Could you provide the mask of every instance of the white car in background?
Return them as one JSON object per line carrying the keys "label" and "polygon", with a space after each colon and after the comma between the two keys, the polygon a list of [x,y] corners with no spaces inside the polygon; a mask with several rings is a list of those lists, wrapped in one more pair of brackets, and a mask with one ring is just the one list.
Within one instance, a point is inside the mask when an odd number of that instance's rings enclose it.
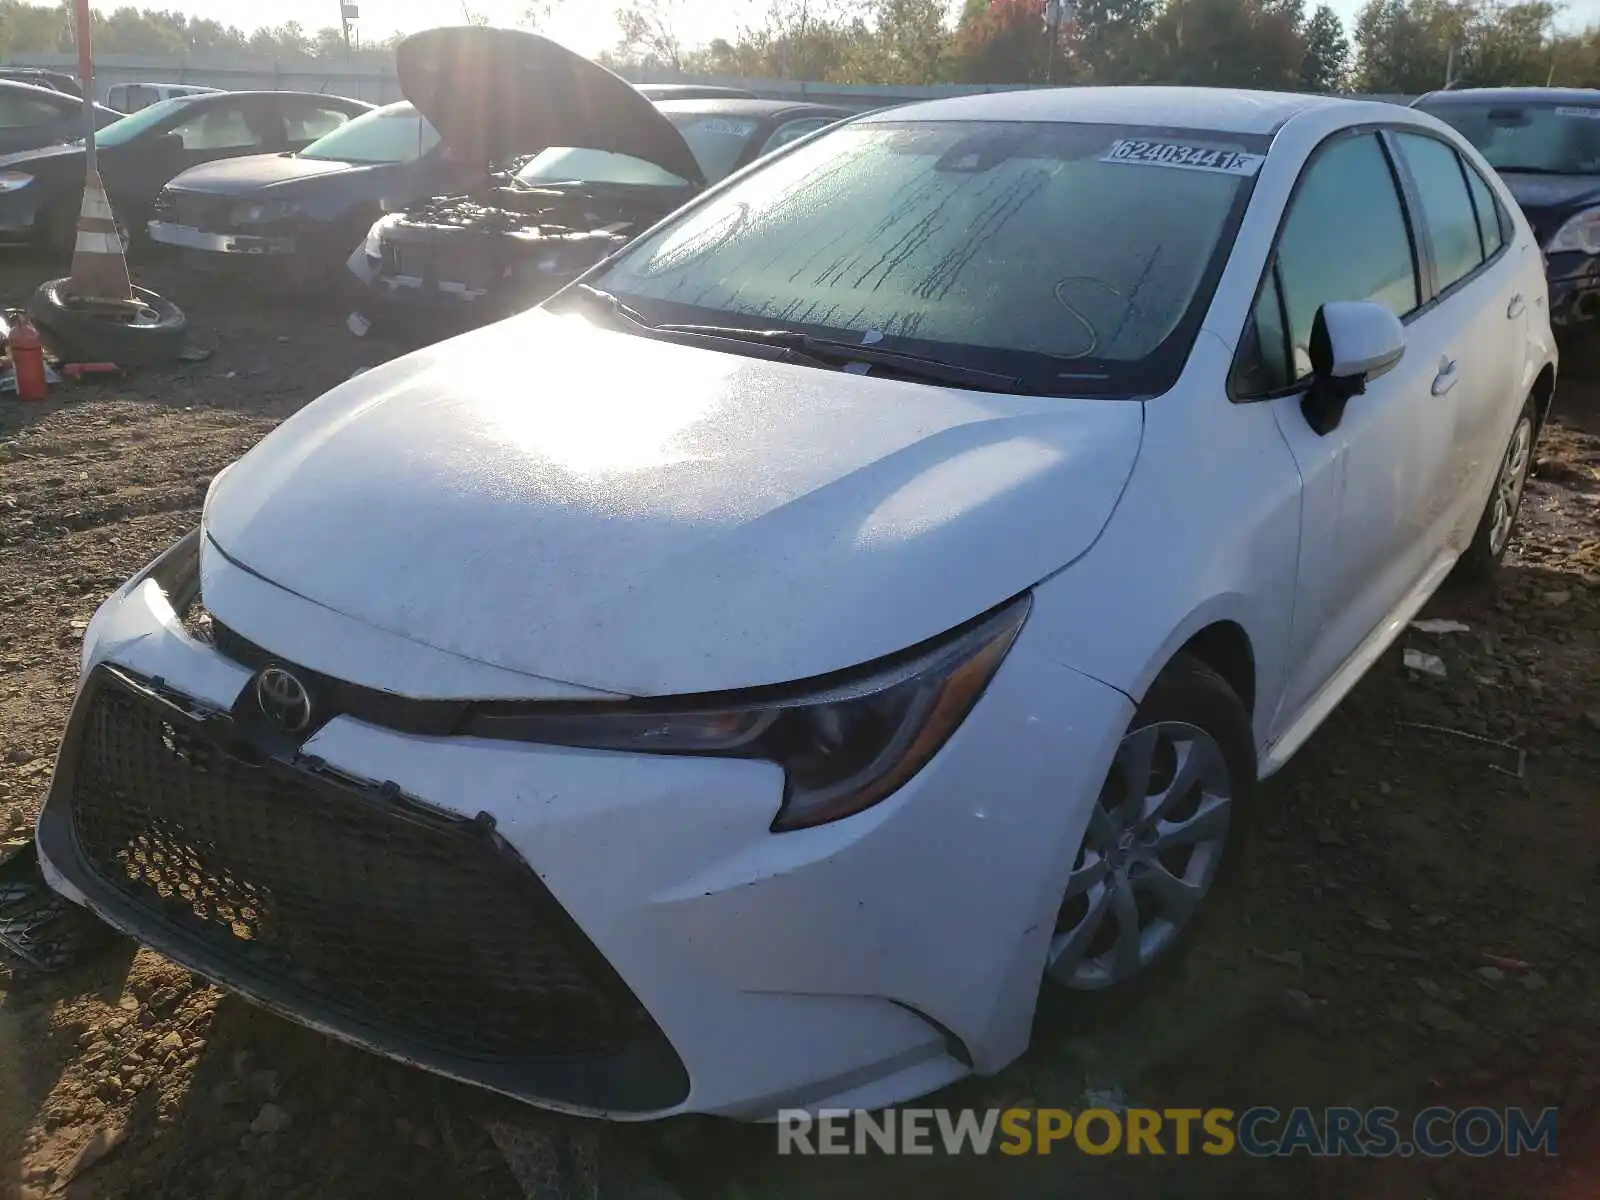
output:
{"label": "white car in background", "polygon": [[222,89],[198,85],[159,83],[125,83],[113,85],[107,89],[106,102],[108,106],[124,113],[133,113],[165,100],[176,97],[214,93]]}
{"label": "white car in background", "polygon": [[200,527],[104,603],[85,636],[82,683],[36,837],[52,885],[177,961],[298,1021],[426,1068],[552,1108],[631,1120],[689,1111],[762,1119],[782,1107],[875,1108],[1003,1067],[1027,1048],[1039,989],[1126,985],[1169,952],[1207,899],[1260,781],[1282,767],[1451,571],[1486,576],[1504,554],[1556,373],[1540,251],[1505,187],[1460,136],[1419,111],[1327,97],[1132,87],[997,94],[914,105],[853,120],[781,153],[670,217],[543,307],[360,374],[294,416],[212,483]]}

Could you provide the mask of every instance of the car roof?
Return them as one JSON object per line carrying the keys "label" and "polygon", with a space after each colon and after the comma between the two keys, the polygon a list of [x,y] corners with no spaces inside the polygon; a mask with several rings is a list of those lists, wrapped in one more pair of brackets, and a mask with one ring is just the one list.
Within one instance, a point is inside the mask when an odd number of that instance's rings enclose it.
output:
{"label": "car roof", "polygon": [[1516,87],[1453,89],[1430,92],[1413,102],[1414,106],[1424,104],[1442,104],[1502,101],[1517,103],[1561,103],[1565,102],[1595,104],[1600,103],[1600,89],[1526,86]]}
{"label": "car roof", "polygon": [[684,114],[749,118],[763,120],[785,115],[804,116],[808,115],[845,117],[851,115],[851,110],[799,101],[763,99],[723,98],[708,99],[666,99],[652,101],[667,116]]}
{"label": "car roof", "polygon": [[1364,114],[1371,120],[1370,110],[1397,106],[1333,96],[1215,88],[1163,86],[1118,86],[1019,90],[920,102],[868,114],[859,119],[868,122],[914,120],[1055,122],[1141,125],[1201,129],[1244,134],[1272,134],[1294,115],[1317,109],[1349,107],[1353,118]]}
{"label": "car roof", "polygon": [[268,90],[234,91],[215,90],[167,97],[168,101],[181,101],[191,105],[206,105],[241,97],[291,97],[333,102],[351,106],[356,110],[366,111],[377,107],[367,102],[333,94],[280,90],[276,91]]}

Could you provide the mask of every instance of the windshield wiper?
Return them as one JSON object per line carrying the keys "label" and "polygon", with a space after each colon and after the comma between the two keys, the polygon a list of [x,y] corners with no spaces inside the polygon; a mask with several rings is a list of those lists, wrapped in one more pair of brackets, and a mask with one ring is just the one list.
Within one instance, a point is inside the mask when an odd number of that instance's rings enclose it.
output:
{"label": "windshield wiper", "polygon": [[972,389],[1015,392],[1022,389],[1022,379],[1017,376],[954,364],[922,355],[820,337],[793,330],[728,327],[703,324],[664,324],[655,327],[658,332],[686,334],[788,348],[824,364],[845,367],[855,364],[878,366],[925,381]]}
{"label": "windshield wiper", "polygon": [[[726,350],[724,343],[743,339],[730,338],[717,326],[657,325],[608,291],[581,283],[575,285],[568,294],[575,298],[581,297],[593,308],[598,309],[618,323],[625,324],[634,334],[670,341]],[[775,341],[754,342],[770,352],[765,357],[775,360],[810,366],[826,366],[831,364],[794,346]]]}
{"label": "windshield wiper", "polygon": [[598,307],[607,314],[619,318],[644,331],[650,331],[656,328],[649,320],[608,291],[586,284],[580,283],[574,286],[571,294],[575,297],[582,297],[593,307]]}

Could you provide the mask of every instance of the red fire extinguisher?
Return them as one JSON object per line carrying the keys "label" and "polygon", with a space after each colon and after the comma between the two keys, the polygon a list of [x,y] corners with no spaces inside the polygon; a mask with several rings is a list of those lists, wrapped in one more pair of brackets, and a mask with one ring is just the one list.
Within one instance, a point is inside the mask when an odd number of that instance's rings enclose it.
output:
{"label": "red fire extinguisher", "polygon": [[8,344],[15,372],[18,398],[23,401],[41,401],[47,398],[48,392],[42,342],[36,329],[24,315],[11,329]]}

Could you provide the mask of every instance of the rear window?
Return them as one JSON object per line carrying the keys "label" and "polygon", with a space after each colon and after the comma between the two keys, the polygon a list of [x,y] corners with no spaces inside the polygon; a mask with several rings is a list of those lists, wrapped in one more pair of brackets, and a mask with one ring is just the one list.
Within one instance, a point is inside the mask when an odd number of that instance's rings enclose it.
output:
{"label": "rear window", "polygon": [[1455,127],[1497,170],[1513,172],[1574,174],[1600,174],[1600,105],[1567,103],[1437,102],[1418,104],[1419,108]]}
{"label": "rear window", "polygon": [[1143,393],[1170,387],[1188,353],[1266,150],[1267,139],[1204,131],[1065,124],[877,122],[847,125],[777,159],[621,253],[600,284],[657,320],[788,327],[838,338],[859,339],[1026,378],[1035,390],[1073,394]]}

